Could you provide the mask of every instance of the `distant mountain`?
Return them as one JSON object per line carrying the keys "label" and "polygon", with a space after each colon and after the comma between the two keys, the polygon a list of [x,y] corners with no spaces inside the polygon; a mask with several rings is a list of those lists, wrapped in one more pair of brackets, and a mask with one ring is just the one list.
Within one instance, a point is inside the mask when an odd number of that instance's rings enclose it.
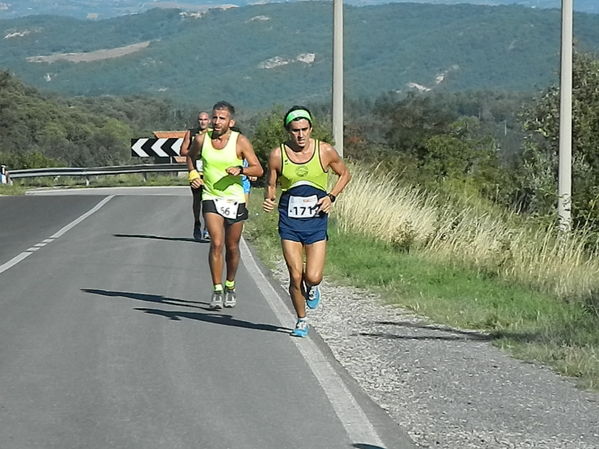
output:
{"label": "distant mountain", "polygon": [[[267,4],[196,13],[154,8],[146,13],[96,21],[79,20],[66,17],[34,16],[0,21],[0,69],[9,70],[28,83],[41,89],[73,95],[117,95],[136,94],[168,97],[174,101],[207,107],[219,99],[226,99],[241,106],[254,109],[299,102],[324,101],[330,98],[332,57],[331,2],[291,2],[282,4]],[[560,14],[558,10],[533,9],[517,6],[435,5],[395,3],[385,5],[345,8],[345,90],[348,97],[376,97],[388,91],[410,91],[484,89],[530,91],[541,89],[556,81],[559,68]],[[575,38],[579,49],[599,51],[599,15],[576,13]]]}
{"label": "distant mountain", "polygon": [[[45,15],[49,14],[91,19],[104,19],[123,15],[140,13],[157,7],[164,8],[178,8],[186,10],[205,10],[210,7],[225,5],[244,6],[257,3],[253,0],[233,0],[229,2],[225,0],[195,0],[165,1],[155,0],[143,2],[136,0],[5,0],[0,2],[0,19],[14,18],[30,15]],[[391,2],[398,3],[456,4],[463,3],[494,6],[501,5],[518,5],[536,8],[561,8],[561,0],[391,0]],[[576,0],[572,3],[576,11],[591,13],[599,13],[599,0]],[[384,4],[389,3],[389,0],[344,0],[345,4],[358,6]],[[260,3],[276,3],[274,2],[264,1]]]}
{"label": "distant mountain", "polygon": [[[467,4],[493,6],[497,6],[518,5],[532,8],[551,9],[560,9],[562,0],[390,0],[391,2],[406,3],[447,4],[445,5]],[[599,1],[595,0],[573,0],[573,7],[575,11],[590,13],[599,13]],[[348,4],[360,5],[371,4],[380,4],[389,3],[389,1],[383,0],[347,0]]]}

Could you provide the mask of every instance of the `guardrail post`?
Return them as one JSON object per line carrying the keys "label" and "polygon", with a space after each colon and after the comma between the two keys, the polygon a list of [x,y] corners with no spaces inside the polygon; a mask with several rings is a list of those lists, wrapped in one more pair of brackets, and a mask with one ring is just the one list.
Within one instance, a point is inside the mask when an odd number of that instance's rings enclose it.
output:
{"label": "guardrail post", "polygon": [[7,169],[6,165],[0,165],[0,184],[8,184],[9,182],[8,178]]}
{"label": "guardrail post", "polygon": [[86,187],[89,187],[90,183],[90,179],[89,176],[85,176],[86,182]]}

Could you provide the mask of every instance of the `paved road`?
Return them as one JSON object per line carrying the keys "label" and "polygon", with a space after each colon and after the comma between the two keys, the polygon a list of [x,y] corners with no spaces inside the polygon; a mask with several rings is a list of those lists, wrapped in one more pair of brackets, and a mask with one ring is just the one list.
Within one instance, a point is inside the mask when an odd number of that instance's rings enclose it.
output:
{"label": "paved road", "polygon": [[151,189],[85,190],[64,197],[57,192],[32,196],[0,198],[0,448],[5,449],[143,448],[254,449],[311,448],[401,449],[414,447],[405,434],[360,391],[330,356],[317,335],[299,340],[288,336],[293,319],[286,303],[258,268],[245,244],[238,279],[238,307],[216,312],[207,309],[211,286],[207,264],[208,245],[190,240],[190,196],[187,188]]}

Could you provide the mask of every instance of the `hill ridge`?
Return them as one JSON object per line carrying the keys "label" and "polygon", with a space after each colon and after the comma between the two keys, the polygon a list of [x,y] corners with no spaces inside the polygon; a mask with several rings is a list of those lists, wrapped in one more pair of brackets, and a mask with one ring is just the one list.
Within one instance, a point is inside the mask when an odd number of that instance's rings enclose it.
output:
{"label": "hill ridge", "polygon": [[[205,106],[220,97],[253,109],[284,103],[324,99],[330,96],[331,62],[331,6],[324,2],[291,3],[256,5],[224,10],[211,10],[200,16],[190,16],[179,10],[156,9],[140,14],[93,22],[61,17],[35,16],[0,22],[0,68],[7,69],[34,87],[70,95],[164,95],[176,101]],[[384,6],[345,7],[345,94],[351,97],[371,97],[386,92],[432,89],[436,90],[493,89],[519,91],[537,90],[556,82],[559,65],[560,11],[531,9],[521,6],[435,5],[392,3]],[[118,58],[75,63],[63,60],[30,59],[34,57],[68,53],[89,53],[102,49],[116,49],[149,41],[147,46]],[[575,14],[576,48],[599,51],[599,15]],[[210,47],[204,45],[202,35],[210,41]],[[212,36],[227,36],[216,40]]]}

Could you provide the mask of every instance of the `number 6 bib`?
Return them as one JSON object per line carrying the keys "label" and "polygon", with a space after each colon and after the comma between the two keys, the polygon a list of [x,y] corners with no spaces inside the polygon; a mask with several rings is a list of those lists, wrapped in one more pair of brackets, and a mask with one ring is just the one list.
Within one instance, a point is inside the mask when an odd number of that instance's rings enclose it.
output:
{"label": "number 6 bib", "polygon": [[308,218],[316,216],[319,207],[317,203],[319,198],[315,195],[307,197],[291,196],[289,198],[288,210],[287,210],[289,218]]}

